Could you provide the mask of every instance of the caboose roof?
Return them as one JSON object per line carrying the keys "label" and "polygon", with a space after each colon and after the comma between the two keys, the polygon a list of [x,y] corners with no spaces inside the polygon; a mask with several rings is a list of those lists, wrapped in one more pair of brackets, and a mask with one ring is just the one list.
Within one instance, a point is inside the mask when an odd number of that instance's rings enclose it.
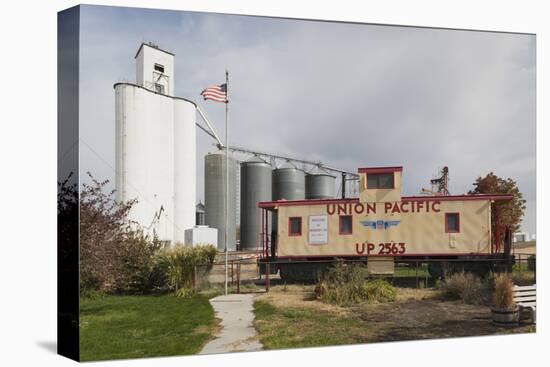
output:
{"label": "caboose roof", "polygon": [[[509,194],[475,194],[469,195],[465,194],[463,195],[445,195],[423,196],[403,196],[400,200],[405,202],[420,201],[458,201],[481,200],[491,200],[495,201],[502,200],[510,200],[514,197]],[[318,205],[352,203],[358,203],[360,198],[347,198],[345,199],[316,199],[294,200],[284,200],[260,202],[257,204],[261,208],[272,208],[276,206],[293,206]]]}
{"label": "caboose roof", "polygon": [[387,173],[398,172],[402,172],[403,168],[402,166],[393,166],[391,167],[368,167],[358,168],[358,172],[361,173],[368,173],[366,174],[373,173]]}

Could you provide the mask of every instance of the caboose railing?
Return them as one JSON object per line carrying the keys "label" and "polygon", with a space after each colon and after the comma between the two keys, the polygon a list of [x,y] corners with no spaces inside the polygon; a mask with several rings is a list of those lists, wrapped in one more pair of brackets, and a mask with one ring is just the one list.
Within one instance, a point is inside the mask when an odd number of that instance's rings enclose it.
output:
{"label": "caboose railing", "polygon": [[271,208],[260,208],[260,216],[259,220],[261,225],[258,234],[258,240],[259,246],[260,258],[269,258],[275,256],[275,251],[277,240],[277,236],[275,233],[271,233],[270,219],[273,220],[273,214],[271,214],[271,219],[270,216]]}
{"label": "caboose railing", "polygon": [[261,225],[259,233],[258,232],[261,251],[261,258],[265,258],[269,257],[270,246],[270,242],[268,226],[269,220],[269,210],[264,208],[260,208],[261,221]]}

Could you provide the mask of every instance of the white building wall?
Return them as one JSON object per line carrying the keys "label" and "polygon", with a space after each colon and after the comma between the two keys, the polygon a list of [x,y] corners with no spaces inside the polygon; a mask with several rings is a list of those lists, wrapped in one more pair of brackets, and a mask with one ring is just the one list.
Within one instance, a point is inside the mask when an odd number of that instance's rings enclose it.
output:
{"label": "white building wall", "polygon": [[184,100],[174,100],[174,128],[173,132],[174,154],[175,159],[174,164],[174,201],[175,205],[174,212],[175,223],[176,223],[174,236],[175,242],[184,242],[185,236],[184,230],[191,227],[195,224],[196,180],[196,110],[194,105]]}
{"label": "white building wall", "polygon": [[185,230],[185,245],[189,246],[206,245],[211,245],[217,248],[218,230],[207,226],[200,225],[193,228]]}
{"label": "white building wall", "polygon": [[[165,88],[165,94],[172,96],[174,95],[174,56],[171,54],[159,49],[144,43],[141,46],[136,56],[136,84],[144,87],[148,89],[154,90],[154,83],[164,84]],[[160,64],[164,67],[164,72],[162,76],[154,68],[155,63]]]}
{"label": "white building wall", "polygon": [[115,84],[116,112],[116,179],[117,199],[122,200],[139,199],[130,214],[130,219],[137,222],[151,234],[156,233],[161,241],[184,242],[185,230],[194,226],[194,214],[196,190],[195,183],[196,160],[195,155],[196,138],[195,125],[195,106],[190,102],[172,97],[158,94],[135,85],[125,83]]}

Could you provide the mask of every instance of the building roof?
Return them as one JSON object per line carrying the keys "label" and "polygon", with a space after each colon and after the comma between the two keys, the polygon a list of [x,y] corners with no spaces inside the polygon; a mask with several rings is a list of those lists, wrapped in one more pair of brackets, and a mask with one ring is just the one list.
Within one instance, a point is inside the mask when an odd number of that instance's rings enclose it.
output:
{"label": "building roof", "polygon": [[395,166],[391,167],[372,167],[358,168],[358,172],[361,173],[387,173],[398,172],[402,172],[403,168],[402,166]]}
{"label": "building roof", "polygon": [[151,93],[157,94],[162,96],[165,97],[174,99],[181,100],[188,102],[192,104],[196,107],[197,106],[196,102],[186,98],[174,96],[163,94],[136,84],[135,83],[125,82],[118,82],[113,85],[113,88],[117,89],[116,88],[117,86],[122,85],[123,85],[140,88]]}
{"label": "building roof", "polygon": [[171,56],[175,56],[176,55],[168,51],[162,49],[156,45],[149,43],[142,42],[136,53],[135,57],[136,59],[138,55],[143,47],[143,46],[147,46],[165,53],[171,55]]}
{"label": "building roof", "polygon": [[[475,194],[471,195],[445,195],[423,196],[404,196],[400,199],[405,202],[420,201],[458,201],[481,200],[510,200],[514,197],[509,194]],[[348,198],[344,199],[317,199],[295,200],[281,200],[275,201],[259,202],[258,205],[261,208],[272,208],[276,206],[289,206],[312,205],[341,204],[350,203],[360,203],[359,198]]]}

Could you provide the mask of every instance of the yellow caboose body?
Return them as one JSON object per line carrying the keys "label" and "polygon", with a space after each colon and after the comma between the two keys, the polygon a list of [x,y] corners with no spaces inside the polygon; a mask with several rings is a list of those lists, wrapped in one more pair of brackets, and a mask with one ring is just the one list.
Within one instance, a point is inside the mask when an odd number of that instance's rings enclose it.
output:
{"label": "yellow caboose body", "polygon": [[[361,260],[369,263],[369,271],[389,274],[393,273],[393,264],[397,261],[416,260],[445,260],[463,263],[467,261],[483,265],[489,270],[491,264],[510,256],[496,246],[491,231],[491,206],[494,201],[511,199],[511,195],[457,195],[401,196],[402,167],[359,168],[359,197],[342,199],[286,200],[259,203],[262,213],[262,261],[275,263],[271,270],[280,269],[282,278],[298,268],[310,273],[317,268],[313,263],[325,265],[336,259]],[[270,233],[268,226],[268,213],[275,213],[276,232]],[[442,272],[441,267],[431,266],[436,271]]]}

